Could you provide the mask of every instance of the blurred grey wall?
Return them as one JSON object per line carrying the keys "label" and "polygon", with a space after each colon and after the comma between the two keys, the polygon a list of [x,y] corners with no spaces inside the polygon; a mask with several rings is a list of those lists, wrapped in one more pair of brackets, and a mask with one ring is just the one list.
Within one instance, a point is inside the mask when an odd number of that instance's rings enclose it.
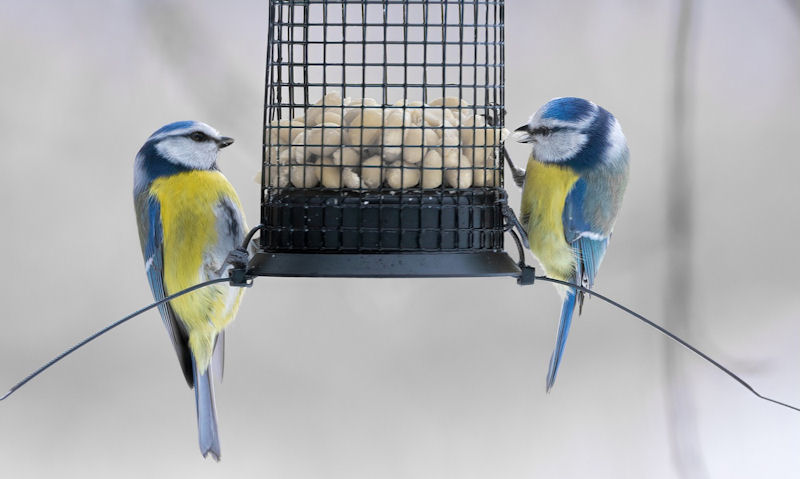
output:
{"label": "blurred grey wall", "polygon": [[[387,280],[260,279],[247,294],[237,322],[229,330],[226,378],[218,393],[223,461],[216,465],[198,455],[193,395],[185,385],[157,313],[149,313],[83,349],[0,404],[0,467],[7,478],[71,477],[492,478],[676,478],[668,442],[662,352],[677,345],[597,300],[590,300],[573,328],[557,387],[546,396],[543,382],[561,305],[549,285],[520,288],[511,279]],[[0,136],[3,148],[0,196],[4,260],[0,346],[0,388],[4,389],[77,340],[152,300],[142,267],[131,197],[133,155],[150,133],[167,122],[184,119],[204,120],[238,141],[221,156],[220,166],[239,191],[252,225],[258,221],[258,188],[252,180],[260,161],[266,21],[265,1],[28,1],[0,1]],[[800,403],[800,333],[796,241],[800,234],[797,142],[800,135],[800,27],[789,1],[705,0],[698,9],[694,53],[694,251],[691,341],[741,374],[764,394]],[[587,96],[615,113],[623,125],[634,158],[626,203],[596,288],[661,323],[665,248],[671,63],[678,3],[665,1],[554,2],[511,0],[507,2],[507,123],[514,128],[552,96]],[[712,478],[788,477],[800,470],[800,416],[758,400],[727,377],[687,352],[682,372],[693,387],[701,454]],[[514,159],[528,155],[524,145],[508,144]],[[520,193],[510,185],[511,203],[517,205]]]}

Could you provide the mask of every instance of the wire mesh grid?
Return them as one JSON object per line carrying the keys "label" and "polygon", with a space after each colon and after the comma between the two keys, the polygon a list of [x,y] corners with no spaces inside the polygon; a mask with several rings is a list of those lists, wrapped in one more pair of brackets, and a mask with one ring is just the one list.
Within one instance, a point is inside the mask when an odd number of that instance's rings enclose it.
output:
{"label": "wire mesh grid", "polygon": [[507,132],[504,128],[504,7],[502,1],[363,0],[359,1],[295,0],[270,0],[262,187],[262,249],[279,252],[436,252],[503,251],[503,206],[507,198],[503,187],[502,143]]}

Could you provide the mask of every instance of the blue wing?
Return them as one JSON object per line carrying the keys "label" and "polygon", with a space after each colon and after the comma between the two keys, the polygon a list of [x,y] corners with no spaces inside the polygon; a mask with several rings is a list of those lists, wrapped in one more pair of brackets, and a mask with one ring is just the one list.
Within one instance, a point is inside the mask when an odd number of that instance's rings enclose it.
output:
{"label": "blue wing", "polygon": [[597,188],[590,188],[589,181],[585,178],[580,178],[566,197],[562,220],[564,226],[565,238],[575,252],[577,260],[576,275],[575,280],[587,287],[592,287],[605,254],[612,225],[602,220],[608,215],[592,214],[596,211],[614,207],[612,202],[601,194],[597,194]]}
{"label": "blue wing", "polygon": [[[163,283],[163,233],[161,221],[160,202],[146,191],[137,195],[135,203],[141,243],[145,261],[146,272],[149,284],[155,299],[160,300],[167,296]],[[185,379],[191,388],[194,382],[191,355],[188,343],[188,336],[178,321],[172,307],[166,303],[158,306],[161,316],[179,360]]]}

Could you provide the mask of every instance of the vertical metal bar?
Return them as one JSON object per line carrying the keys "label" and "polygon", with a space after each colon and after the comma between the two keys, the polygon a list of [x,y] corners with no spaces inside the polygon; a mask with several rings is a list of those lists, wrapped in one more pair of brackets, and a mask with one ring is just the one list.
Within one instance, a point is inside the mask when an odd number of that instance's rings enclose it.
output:
{"label": "vertical metal bar", "polygon": [[[447,62],[446,47],[446,22],[446,3],[442,3],[440,19],[441,23],[441,54],[439,60],[442,73],[441,78],[441,98],[446,96],[445,86],[447,82],[446,66]],[[444,204],[444,193],[447,181],[446,174],[446,169],[444,166],[445,149],[444,136],[444,125],[442,125],[442,135],[441,146],[443,166],[443,174],[441,194],[439,198],[438,210],[439,218],[439,224],[444,224],[444,211],[446,207]],[[443,230],[442,241],[442,247],[444,247],[444,232]],[[448,233],[451,235],[455,234],[455,230]]]}
{"label": "vertical metal bar", "polygon": [[[473,115],[477,116],[478,112],[477,104],[478,98],[478,79],[477,75],[478,69],[478,36],[480,28],[478,6],[478,0],[473,1],[473,31],[472,40],[473,44],[471,49],[473,53],[472,58],[472,66],[473,70],[472,81],[473,86],[472,91]],[[473,140],[476,135],[476,128],[477,120],[474,119],[470,129]],[[476,157],[476,148],[473,141],[473,145],[467,146],[472,149],[473,165]],[[484,181],[485,179],[485,165],[484,167]]]}
{"label": "vertical metal bar", "polygon": [[[295,109],[295,104],[294,85],[298,83],[294,73],[295,68],[294,63],[295,28],[294,17],[294,9],[291,3],[288,6],[288,11],[289,19],[287,23],[288,29],[287,37],[288,49],[289,84],[288,88],[289,96],[289,112],[290,118],[294,118],[296,116]],[[279,88],[284,89],[283,84]],[[280,12],[283,13],[283,7]]]}
{"label": "vertical metal bar", "polygon": [[[387,0],[383,0],[381,4],[382,12],[382,36],[380,40],[383,51],[382,82],[382,105],[388,105],[388,69],[387,65],[388,59],[387,28],[388,19],[387,14]],[[384,196],[379,196],[378,223],[378,234],[379,238],[383,236],[384,226],[385,207]],[[380,143],[381,153],[385,152],[385,137],[386,133],[385,122],[385,110],[381,109],[382,121],[381,136]],[[380,161],[380,177],[382,182],[384,181],[386,170],[384,162]],[[383,241],[379,241],[379,252],[384,250]]]}
{"label": "vertical metal bar", "polygon": [[[464,58],[464,0],[458,0],[457,8],[458,20],[458,85],[457,89],[459,102],[457,108],[459,119],[461,118],[461,99],[463,99],[463,80]],[[468,210],[468,220],[464,226],[466,229],[467,247],[472,248],[474,236],[473,225],[473,212]],[[455,130],[459,135],[458,162],[457,184],[460,185],[462,174],[468,174],[462,166],[462,159],[463,155],[461,145],[460,130]],[[461,222],[457,222],[457,236],[461,238]],[[474,196],[471,192],[465,192],[463,196],[469,196],[472,203]],[[457,217],[458,221],[462,210],[459,207]],[[474,169],[469,172],[473,175],[474,182]]]}
{"label": "vertical metal bar", "polygon": [[[366,98],[366,64],[367,36],[367,4],[366,0],[362,0],[361,20],[362,36],[361,44],[362,56],[362,61],[361,65],[362,69],[361,93],[362,103],[360,107],[362,118],[365,111],[364,99]],[[364,233],[363,225],[364,221],[363,207],[358,208],[359,214],[358,232],[359,242],[359,248],[363,247]],[[359,128],[359,145],[363,147],[364,130],[362,121],[362,128]],[[363,186],[363,177],[362,184]]]}
{"label": "vertical metal bar", "polygon": [[[303,108],[304,116],[307,122],[308,116],[308,107],[310,103],[309,94],[309,85],[310,81],[308,61],[309,39],[309,6],[308,2],[303,2],[303,69]],[[303,160],[301,164],[303,172],[303,185],[307,184],[307,176],[309,172],[308,135],[308,128],[304,128],[303,156]],[[302,188],[302,193],[304,213],[305,218],[309,218],[309,212],[308,189]],[[307,223],[303,225],[303,249],[308,249],[310,241],[309,228]]]}
{"label": "vertical metal bar", "polygon": [[428,65],[427,61],[428,55],[428,26],[429,4],[427,1],[423,4],[423,20],[422,24],[423,32],[423,62],[422,79],[423,87],[423,96],[422,100],[424,104],[428,104]]}
{"label": "vertical metal bar", "polygon": [[[272,160],[268,157],[267,131],[269,120],[269,109],[268,105],[271,104],[271,70],[272,66],[271,57],[271,50],[274,44],[273,35],[274,29],[275,13],[276,5],[270,0],[269,11],[267,41],[265,75],[264,104],[262,131],[262,155],[260,199],[260,213],[262,218],[266,218],[267,214],[264,198],[267,192],[267,178],[270,173],[268,162]],[[262,234],[259,239],[260,244],[263,249],[266,245],[267,234]]]}
{"label": "vertical metal bar", "polygon": [[[499,21],[500,34],[499,57],[499,107],[500,111],[498,113],[500,118],[497,128],[501,129],[505,127],[505,37],[504,6],[503,1],[499,1],[499,8]],[[496,146],[495,156],[497,159],[497,164],[498,170],[494,173],[500,177],[496,179],[495,186],[504,187],[504,156],[502,153],[502,145]]]}

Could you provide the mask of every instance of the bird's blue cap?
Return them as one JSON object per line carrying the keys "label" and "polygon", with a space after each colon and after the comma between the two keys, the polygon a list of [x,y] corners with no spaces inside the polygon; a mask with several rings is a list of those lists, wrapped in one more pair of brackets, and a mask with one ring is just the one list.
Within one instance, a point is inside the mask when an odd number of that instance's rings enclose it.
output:
{"label": "bird's blue cap", "polygon": [[155,131],[151,136],[151,137],[172,131],[184,129],[188,128],[194,125],[197,122],[191,121],[178,121],[166,125]]}
{"label": "bird's blue cap", "polygon": [[573,122],[582,120],[594,114],[597,107],[592,103],[582,98],[570,97],[564,97],[552,100],[543,107],[541,118],[546,119],[552,119],[567,122]]}

